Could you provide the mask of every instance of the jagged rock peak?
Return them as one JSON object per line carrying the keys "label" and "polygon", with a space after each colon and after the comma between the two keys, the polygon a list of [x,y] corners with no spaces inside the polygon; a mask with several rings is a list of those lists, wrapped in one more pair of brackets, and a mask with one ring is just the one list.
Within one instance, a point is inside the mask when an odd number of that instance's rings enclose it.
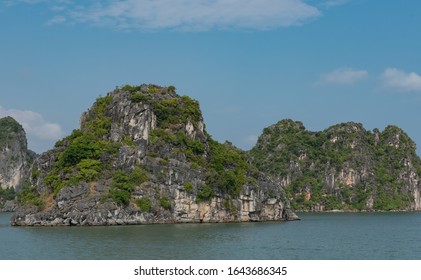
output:
{"label": "jagged rock peak", "polygon": [[302,122],[300,121],[294,121],[291,119],[283,119],[275,124],[268,127],[268,129],[276,130],[281,132],[287,130],[292,130],[290,129],[297,130],[305,130],[305,128]]}
{"label": "jagged rock peak", "polygon": [[[162,87],[155,85],[148,85],[144,84],[139,86],[131,86],[127,85],[108,93],[106,97],[98,98],[90,110],[83,114],[80,122],[82,131],[92,130],[92,126],[99,126],[104,128],[103,136],[114,142],[119,142],[122,135],[129,134],[133,137],[133,140],[148,140],[148,132],[158,127],[171,130],[180,129],[183,125],[185,130],[190,136],[194,138],[198,129],[203,135],[204,127],[202,115],[199,107],[199,103],[187,96],[179,96],[175,91],[175,87],[171,86],[167,87]],[[142,127],[140,131],[135,131],[139,124],[147,124],[147,127]]]}
{"label": "jagged rock peak", "polygon": [[381,140],[382,138],[382,143],[396,148],[405,149],[412,151],[412,150],[416,150],[416,145],[414,141],[400,128],[394,125],[389,125],[384,129],[380,135]]}

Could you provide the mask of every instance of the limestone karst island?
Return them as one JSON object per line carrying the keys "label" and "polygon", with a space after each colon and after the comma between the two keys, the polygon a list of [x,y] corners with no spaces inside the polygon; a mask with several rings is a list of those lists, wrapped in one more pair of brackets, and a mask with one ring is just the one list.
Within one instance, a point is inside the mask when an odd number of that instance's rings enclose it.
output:
{"label": "limestone karst island", "polygon": [[164,87],[146,84],[139,86],[124,86],[98,98],[89,110],[81,116],[80,127],[55,144],[54,148],[40,155],[28,151],[24,129],[14,119],[7,117],[0,120],[0,208],[4,211],[14,211],[12,226],[106,225],[173,223],[234,222],[295,220],[299,217],[292,211],[421,211],[421,161],[415,151],[415,143],[397,126],[389,126],[382,130],[367,131],[361,124],[352,122],[339,124],[318,132],[307,131],[301,122],[283,120],[264,129],[255,147],[248,151],[242,151],[228,142],[222,144],[216,141],[207,133],[198,102],[186,96],[179,96],[174,86]]}

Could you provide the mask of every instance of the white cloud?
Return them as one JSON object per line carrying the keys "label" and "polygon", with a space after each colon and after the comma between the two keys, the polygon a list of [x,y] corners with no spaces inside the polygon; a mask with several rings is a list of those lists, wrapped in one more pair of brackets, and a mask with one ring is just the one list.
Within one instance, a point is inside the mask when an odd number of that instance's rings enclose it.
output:
{"label": "white cloud", "polygon": [[355,84],[356,83],[368,77],[368,71],[366,70],[356,70],[349,68],[340,68],[330,72],[322,75],[319,80],[319,83],[326,84],[349,85]]}
{"label": "white cloud", "polygon": [[421,75],[414,72],[408,73],[398,69],[394,68],[387,68],[383,73],[381,78],[384,87],[400,91],[407,91],[405,92],[414,91],[421,91]]}
{"label": "white cloud", "polygon": [[27,110],[5,109],[0,106],[0,117],[11,116],[23,126],[27,135],[29,146],[31,149],[35,149],[37,152],[45,150],[51,144],[62,137],[64,133],[60,125],[55,123],[50,122],[44,119],[44,117],[39,113]]}
{"label": "white cloud", "polygon": [[[76,4],[69,2],[67,6],[65,1],[31,0],[19,0],[23,3],[49,3],[54,6],[50,7],[59,17],[54,19],[49,23],[79,22],[104,26],[109,26],[119,29],[132,29],[151,30],[168,29],[198,31],[203,31],[213,29],[227,29],[236,28],[261,30],[300,25],[321,15],[319,9],[306,3],[302,0],[180,0],[156,0],[152,1],[124,0],[103,0],[87,1]],[[57,9],[57,3],[61,3],[60,9]]]}
{"label": "white cloud", "polygon": [[66,18],[64,16],[58,15],[59,16],[54,16],[52,19],[47,22],[48,25],[52,25],[59,24],[66,22]]}

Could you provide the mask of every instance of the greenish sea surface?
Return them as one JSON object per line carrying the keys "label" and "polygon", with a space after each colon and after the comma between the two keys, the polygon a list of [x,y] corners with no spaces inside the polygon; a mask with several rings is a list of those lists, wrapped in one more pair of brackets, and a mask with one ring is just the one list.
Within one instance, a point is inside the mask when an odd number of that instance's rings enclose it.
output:
{"label": "greenish sea surface", "polygon": [[300,213],[301,221],[287,222],[244,223],[228,224],[180,224],[102,227],[11,227],[9,221],[12,213],[0,213],[0,260],[40,260],[121,259],[254,259],[330,260],[369,259],[378,260],[391,259],[421,259],[421,213]]}

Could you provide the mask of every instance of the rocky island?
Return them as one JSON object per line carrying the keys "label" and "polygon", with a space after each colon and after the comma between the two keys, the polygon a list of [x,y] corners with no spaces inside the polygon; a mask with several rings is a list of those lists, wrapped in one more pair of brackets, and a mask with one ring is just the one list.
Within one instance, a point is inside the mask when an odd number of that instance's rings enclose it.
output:
{"label": "rocky island", "polygon": [[294,210],[306,211],[421,211],[421,161],[416,152],[416,145],[403,130],[395,126],[388,126],[382,131],[375,129],[371,131],[366,130],[362,124],[351,122],[334,125],[322,131],[314,132],[306,130],[303,123],[290,120],[283,120],[264,129],[263,133],[259,138],[256,146],[250,151],[251,161],[260,171],[269,174],[285,188]]}
{"label": "rocky island", "polygon": [[12,218],[12,225],[19,226],[100,225],[171,223],[228,222],[293,220],[298,218],[291,210],[284,190],[280,184],[261,172],[247,161],[247,154],[229,143],[221,144],[214,140],[206,131],[198,102],[186,96],[177,95],[174,87],[162,87],[153,85],[120,87],[103,97],[99,97],[90,109],[82,115],[79,129],[73,131],[71,135],[57,142],[54,148],[46,152],[36,159],[20,195],[21,206]]}

